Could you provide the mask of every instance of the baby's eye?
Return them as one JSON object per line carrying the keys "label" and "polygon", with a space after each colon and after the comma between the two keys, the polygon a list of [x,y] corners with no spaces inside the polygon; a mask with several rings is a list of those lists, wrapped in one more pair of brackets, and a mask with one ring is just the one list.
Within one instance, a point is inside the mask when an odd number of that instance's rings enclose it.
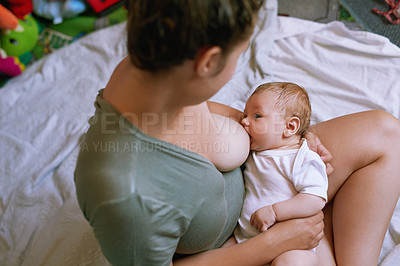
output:
{"label": "baby's eye", "polygon": [[254,113],[254,118],[261,118],[261,115],[260,115],[256,113],[255,115]]}

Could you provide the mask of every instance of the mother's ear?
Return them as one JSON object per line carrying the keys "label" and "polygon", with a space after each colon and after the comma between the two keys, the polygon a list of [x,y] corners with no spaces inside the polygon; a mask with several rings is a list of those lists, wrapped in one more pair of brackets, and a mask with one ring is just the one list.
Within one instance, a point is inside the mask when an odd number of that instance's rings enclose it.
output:
{"label": "mother's ear", "polygon": [[286,125],[285,129],[283,133],[285,137],[289,137],[296,134],[300,126],[300,119],[297,117],[292,117],[288,119],[287,118]]}
{"label": "mother's ear", "polygon": [[223,57],[221,48],[217,46],[211,46],[213,47],[206,48],[198,53],[195,59],[194,65],[195,67],[195,71],[199,77],[203,77],[212,76],[220,71]]}

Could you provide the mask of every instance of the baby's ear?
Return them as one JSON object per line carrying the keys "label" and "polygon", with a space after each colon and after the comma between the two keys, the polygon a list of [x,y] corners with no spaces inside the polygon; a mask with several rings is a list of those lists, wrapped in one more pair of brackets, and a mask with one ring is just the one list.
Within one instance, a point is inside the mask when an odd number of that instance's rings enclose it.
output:
{"label": "baby's ear", "polygon": [[299,129],[301,123],[299,118],[297,117],[292,117],[288,119],[287,118],[286,125],[284,132],[283,132],[285,137],[289,137],[296,134]]}

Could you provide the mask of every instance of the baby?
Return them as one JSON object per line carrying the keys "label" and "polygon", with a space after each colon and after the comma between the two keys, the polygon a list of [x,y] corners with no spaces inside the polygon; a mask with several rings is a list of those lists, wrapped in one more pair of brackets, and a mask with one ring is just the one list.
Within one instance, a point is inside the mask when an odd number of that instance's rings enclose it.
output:
{"label": "baby", "polygon": [[[237,242],[242,242],[266,230],[276,222],[314,215],[324,207],[327,200],[327,189],[328,183],[325,165],[319,155],[308,148],[306,140],[302,138],[310,125],[311,108],[307,92],[299,86],[293,83],[275,82],[260,85],[247,101],[242,122],[243,126],[250,136],[250,148],[251,152],[246,162],[246,168],[244,172],[245,184],[245,198],[243,208],[234,235]],[[317,254],[311,250],[293,250],[282,254],[273,261],[273,265],[293,265],[293,263],[302,262],[308,265],[317,265]]]}

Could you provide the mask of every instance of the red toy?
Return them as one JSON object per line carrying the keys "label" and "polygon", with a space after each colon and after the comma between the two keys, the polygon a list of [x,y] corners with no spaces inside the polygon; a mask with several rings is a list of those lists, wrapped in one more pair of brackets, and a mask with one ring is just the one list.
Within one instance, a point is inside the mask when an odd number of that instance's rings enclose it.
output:
{"label": "red toy", "polygon": [[31,13],[33,9],[32,0],[7,0],[6,2],[7,4],[7,8],[19,19],[23,19],[24,16]]}
{"label": "red toy", "polygon": [[97,14],[103,16],[111,12],[115,9],[119,7],[124,4],[125,1],[121,0],[87,0],[88,3]]}

